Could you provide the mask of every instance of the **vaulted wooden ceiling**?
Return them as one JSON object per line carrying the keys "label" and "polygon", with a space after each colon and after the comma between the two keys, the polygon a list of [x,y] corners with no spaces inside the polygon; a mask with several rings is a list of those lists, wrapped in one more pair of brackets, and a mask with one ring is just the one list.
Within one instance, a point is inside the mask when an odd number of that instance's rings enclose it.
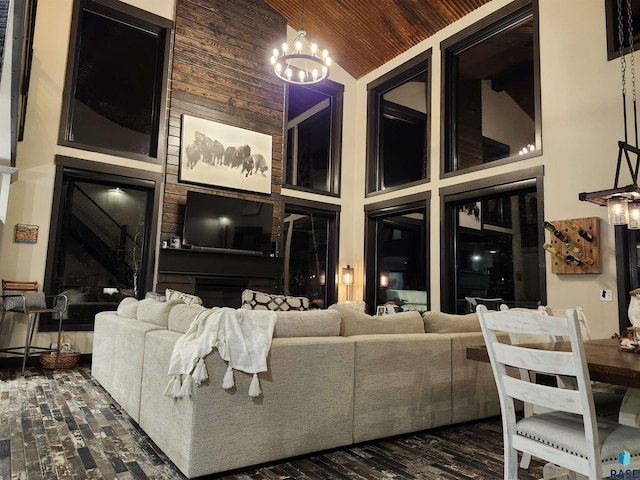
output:
{"label": "vaulted wooden ceiling", "polygon": [[300,29],[302,25],[302,6],[304,1],[304,28],[309,39],[317,42],[319,47],[328,49],[333,60],[350,74],[357,79],[368,73],[457,20],[491,0],[275,0],[264,1],[283,16],[292,28]]}

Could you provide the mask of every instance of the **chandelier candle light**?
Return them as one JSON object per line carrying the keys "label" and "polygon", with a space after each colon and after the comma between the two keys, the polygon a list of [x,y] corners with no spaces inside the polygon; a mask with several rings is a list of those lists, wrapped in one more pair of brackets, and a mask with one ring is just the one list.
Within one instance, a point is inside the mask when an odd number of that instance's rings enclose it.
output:
{"label": "chandelier candle light", "polygon": [[308,41],[306,32],[304,29],[304,0],[302,2],[302,17],[301,28],[298,32],[294,40],[289,44],[283,42],[281,50],[274,48],[271,63],[277,76],[288,83],[300,85],[306,85],[318,83],[328,77],[331,60],[327,50],[323,50],[320,55],[316,44]]}

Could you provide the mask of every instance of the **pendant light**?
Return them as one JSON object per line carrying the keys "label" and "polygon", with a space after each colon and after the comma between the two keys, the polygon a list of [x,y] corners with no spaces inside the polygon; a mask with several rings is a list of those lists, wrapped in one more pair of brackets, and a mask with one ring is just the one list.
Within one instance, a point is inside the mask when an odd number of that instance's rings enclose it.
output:
{"label": "pendant light", "polygon": [[287,83],[299,85],[306,85],[318,83],[328,77],[331,61],[327,49],[320,52],[316,44],[308,41],[306,32],[304,29],[304,0],[302,0],[301,7],[302,12],[301,27],[293,41],[289,44],[283,42],[281,50],[274,48],[271,60],[276,75]]}

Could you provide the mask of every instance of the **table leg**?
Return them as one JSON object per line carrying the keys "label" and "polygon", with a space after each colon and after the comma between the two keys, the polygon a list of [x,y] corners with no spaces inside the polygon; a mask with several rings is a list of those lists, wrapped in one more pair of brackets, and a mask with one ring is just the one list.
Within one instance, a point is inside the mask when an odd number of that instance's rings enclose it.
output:
{"label": "table leg", "polygon": [[628,388],[623,399],[621,406],[618,420],[620,424],[628,425],[633,427],[640,428],[640,389]]}

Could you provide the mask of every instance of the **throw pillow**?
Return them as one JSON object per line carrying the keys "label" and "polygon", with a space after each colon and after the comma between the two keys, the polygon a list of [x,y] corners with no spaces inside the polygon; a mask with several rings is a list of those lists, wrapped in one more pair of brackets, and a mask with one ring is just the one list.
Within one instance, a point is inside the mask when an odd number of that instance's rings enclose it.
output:
{"label": "throw pillow", "polygon": [[440,334],[451,333],[481,332],[481,329],[478,317],[476,313],[471,313],[462,315],[458,314],[451,314],[439,312],[430,311],[423,313],[424,328],[425,332],[430,333],[442,333]]}
{"label": "throw pillow", "polygon": [[195,304],[198,305],[202,305],[203,303],[202,299],[195,295],[182,292],[167,288],[166,291],[166,301],[169,302],[176,300],[180,300],[189,305]]}
{"label": "throw pillow", "polygon": [[314,337],[337,336],[340,334],[341,317],[338,310],[330,310],[291,311],[283,311],[277,312],[277,321],[275,327],[273,336],[281,338],[292,337]]}
{"label": "throw pillow", "polygon": [[117,312],[119,316],[136,320],[139,302],[136,298],[132,297],[125,297],[120,303],[117,308]]}
{"label": "throw pillow", "polygon": [[163,295],[156,292],[148,292],[145,294],[145,298],[151,298],[158,301],[162,302],[166,302],[168,300],[167,299],[166,295]]}
{"label": "throw pillow", "polygon": [[300,311],[309,309],[309,299],[306,297],[299,297],[282,295],[270,294],[249,289],[245,289],[242,294],[242,309],[281,311],[296,310]]}
{"label": "throw pillow", "polygon": [[47,308],[45,294],[42,292],[21,292],[14,296],[12,291],[11,293],[6,293],[11,296],[4,297],[3,301],[4,303],[4,309],[7,311],[23,311],[23,307],[30,308]]}
{"label": "throw pillow", "polygon": [[380,316],[371,316],[342,305],[335,304],[328,308],[334,309],[340,312],[342,319],[340,331],[341,336],[367,335],[374,334],[393,334],[424,333],[424,326],[422,318],[418,312],[412,311]]}

